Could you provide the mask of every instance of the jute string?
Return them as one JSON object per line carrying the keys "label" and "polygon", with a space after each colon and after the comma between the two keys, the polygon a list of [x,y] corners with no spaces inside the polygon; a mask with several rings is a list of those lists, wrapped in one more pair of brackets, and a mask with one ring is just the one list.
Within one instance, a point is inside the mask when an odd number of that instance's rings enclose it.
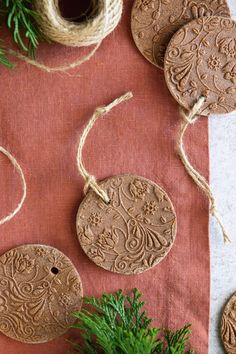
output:
{"label": "jute string", "polygon": [[21,209],[25,200],[27,192],[27,187],[23,171],[21,167],[13,155],[9,154],[11,153],[5,149],[1,146],[0,147],[0,153],[4,154],[10,161],[19,174],[21,178],[23,190],[23,193],[20,201],[16,208],[4,218],[0,219],[0,225],[2,225],[7,222],[11,220]]}
{"label": "jute string", "polygon": [[180,108],[180,113],[183,119],[181,123],[180,131],[178,141],[178,150],[180,158],[188,173],[208,198],[210,203],[210,212],[212,216],[216,219],[221,229],[223,234],[224,242],[227,243],[231,241],[227,233],[220,216],[216,204],[216,200],[214,196],[210,186],[204,177],[194,168],[190,162],[185,150],[184,145],[184,137],[187,130],[189,126],[195,123],[199,118],[199,113],[205,101],[205,97],[200,97],[199,99],[193,107],[191,111],[187,112]]}
{"label": "jute string", "polygon": [[84,192],[86,195],[90,187],[107,205],[110,201],[109,197],[107,194],[99,185],[96,180],[95,176],[91,175],[86,169],[83,162],[83,157],[82,155],[84,146],[89,133],[98,119],[111,111],[115,107],[123,102],[128,100],[133,97],[132,91],[127,93],[116,99],[112,102],[106,106],[98,107],[94,112],[92,116],[85,127],[81,136],[77,151],[77,166],[79,171],[81,175],[85,181]]}
{"label": "jute string", "polygon": [[40,69],[49,73],[64,72],[78,67],[85,63],[93,56],[100,46],[104,38],[110,34],[117,26],[121,18],[123,7],[123,0],[92,0],[92,2],[94,9],[86,21],[79,23],[69,21],[61,16],[58,0],[34,0],[34,8],[40,15],[38,19],[38,24],[46,37],[55,42],[57,42],[67,46],[76,47],[82,47],[96,45],[89,53],[73,62],[58,66],[52,67],[49,66],[32,59],[18,51],[11,49],[4,50],[9,54],[14,56]]}

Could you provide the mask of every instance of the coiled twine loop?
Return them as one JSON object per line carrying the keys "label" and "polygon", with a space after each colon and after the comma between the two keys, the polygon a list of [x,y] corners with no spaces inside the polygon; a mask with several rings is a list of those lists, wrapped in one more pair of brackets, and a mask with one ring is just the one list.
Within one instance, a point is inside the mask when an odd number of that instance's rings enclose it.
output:
{"label": "coiled twine loop", "polygon": [[122,14],[123,4],[123,0],[91,0],[92,11],[86,20],[82,22],[74,22],[68,20],[62,16],[59,5],[59,0],[34,0],[33,4],[35,9],[40,15],[38,18],[38,23],[43,33],[51,40],[67,46],[76,47],[88,46],[99,43],[101,41],[115,29],[119,22]]}

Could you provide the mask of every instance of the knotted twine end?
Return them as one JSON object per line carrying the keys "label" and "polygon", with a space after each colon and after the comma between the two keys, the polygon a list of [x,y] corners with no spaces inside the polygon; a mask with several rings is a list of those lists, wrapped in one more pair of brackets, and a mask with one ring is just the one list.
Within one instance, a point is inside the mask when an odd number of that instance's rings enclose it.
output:
{"label": "knotted twine end", "polygon": [[82,133],[77,151],[77,166],[79,171],[81,175],[85,180],[84,193],[86,194],[90,188],[107,204],[109,205],[110,199],[106,192],[100,187],[96,180],[95,176],[89,174],[85,168],[83,161],[83,155],[82,157],[83,148],[85,144],[87,137],[89,133],[98,119],[103,116],[109,112],[115,107],[121,103],[126,101],[133,97],[132,91],[127,93],[116,99],[112,102],[106,106],[98,107],[94,112],[88,123],[84,129],[83,133]]}
{"label": "knotted twine end", "polygon": [[7,222],[11,220],[21,209],[26,198],[27,191],[27,187],[23,171],[21,167],[17,161],[10,153],[10,152],[5,149],[1,146],[0,147],[0,152],[6,156],[10,161],[14,167],[15,167],[21,178],[23,190],[23,193],[20,201],[16,208],[9,214],[5,217],[1,219],[0,220],[0,225],[2,225]]}
{"label": "knotted twine end", "polygon": [[201,109],[205,101],[205,97],[201,96],[189,112],[184,111],[181,107],[180,112],[183,119],[181,125],[180,130],[177,147],[178,147],[178,153],[181,160],[184,166],[188,173],[197,185],[198,185],[208,198],[210,203],[210,213],[217,221],[222,231],[224,242],[225,244],[231,242],[220,216],[216,206],[216,201],[210,186],[205,178],[194,168],[190,162],[188,157],[185,151],[184,144],[184,137],[188,127],[193,124],[198,120]]}

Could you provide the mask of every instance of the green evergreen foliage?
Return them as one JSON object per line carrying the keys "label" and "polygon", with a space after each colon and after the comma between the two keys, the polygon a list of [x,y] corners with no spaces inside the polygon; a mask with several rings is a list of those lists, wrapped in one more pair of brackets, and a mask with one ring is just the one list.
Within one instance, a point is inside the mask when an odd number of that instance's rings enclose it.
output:
{"label": "green evergreen foliage", "polygon": [[73,343],[73,353],[96,354],[102,353],[107,354],[195,354],[187,349],[191,332],[189,324],[177,331],[165,330],[150,327],[152,320],[146,316],[146,312],[142,310],[144,303],[141,299],[142,295],[137,289],[134,289],[131,296],[127,296],[120,290],[115,295],[111,294],[105,294],[100,298],[85,298],[84,302],[87,307],[81,311],[76,312],[72,315],[79,321],[72,327],[79,329],[83,340],[83,345]]}
{"label": "green evergreen foliage", "polygon": [[[42,41],[46,40],[46,38],[39,28],[36,21],[39,14],[32,9],[32,0],[0,0],[1,22],[6,24],[9,31],[11,32],[13,41],[18,47],[21,50],[34,59],[35,55],[35,52],[38,46]],[[1,46],[0,51],[0,63],[4,65],[9,68],[15,67],[9,61],[6,57],[3,46]]]}

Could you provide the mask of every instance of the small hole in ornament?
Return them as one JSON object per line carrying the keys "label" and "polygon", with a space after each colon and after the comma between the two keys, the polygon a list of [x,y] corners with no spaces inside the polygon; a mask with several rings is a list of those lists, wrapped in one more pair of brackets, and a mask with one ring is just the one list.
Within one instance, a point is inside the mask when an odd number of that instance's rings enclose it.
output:
{"label": "small hole in ornament", "polygon": [[52,267],[51,270],[52,274],[57,275],[59,273],[59,269],[55,267]]}
{"label": "small hole in ornament", "polygon": [[59,0],[59,4],[58,2],[59,7],[62,17],[69,21],[74,22],[83,22],[96,16],[98,12],[99,4],[99,0],[85,0],[81,1],[75,0]]}

